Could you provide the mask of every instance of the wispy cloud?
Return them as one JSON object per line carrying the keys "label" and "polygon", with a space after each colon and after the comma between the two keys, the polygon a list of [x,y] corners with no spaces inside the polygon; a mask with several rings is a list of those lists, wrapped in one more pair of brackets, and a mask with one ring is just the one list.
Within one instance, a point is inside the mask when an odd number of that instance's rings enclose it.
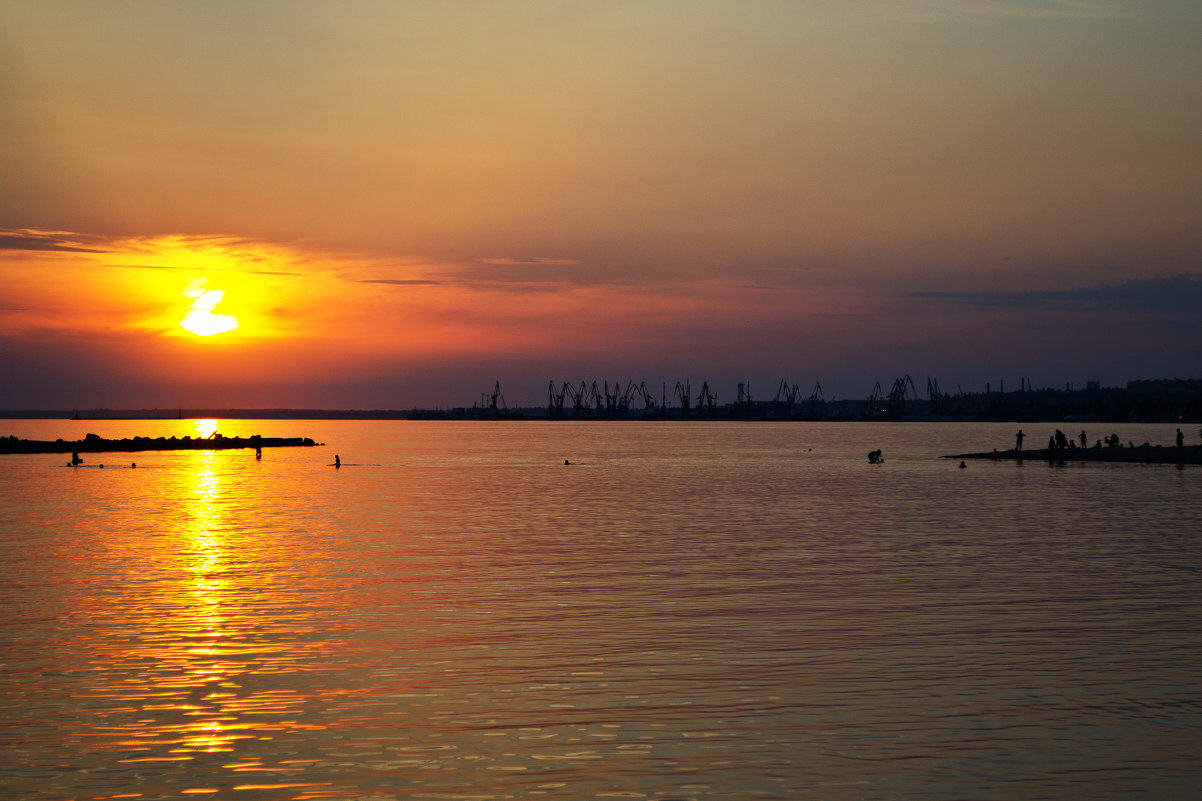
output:
{"label": "wispy cloud", "polygon": [[[294,271],[272,270],[244,270],[237,267],[223,267],[219,266],[205,268],[213,272],[227,272],[234,271],[251,275],[279,276],[288,277],[304,277],[304,273]],[[106,266],[129,269],[160,270],[171,270],[187,272],[195,272],[197,268],[193,266],[158,264],[127,264],[111,263]]]}
{"label": "wispy cloud", "polygon": [[356,282],[366,284],[377,284],[403,286],[424,286],[439,285],[445,282],[427,279],[360,279]]}
{"label": "wispy cloud", "polygon": [[42,231],[34,229],[0,229],[0,250],[40,251],[51,252],[75,252],[96,253],[105,251],[99,249],[87,247],[71,239],[63,232]]}
{"label": "wispy cloud", "polygon": [[944,12],[985,18],[1014,19],[1103,18],[1107,19],[1120,18],[1128,15],[1129,11],[1120,8],[1116,3],[1105,0],[1028,0],[1024,2],[1017,0],[948,0],[935,4]]}
{"label": "wispy cloud", "polygon": [[407,287],[412,286],[438,286],[474,292],[547,293],[568,291],[581,286],[593,286],[569,281],[542,281],[517,279],[511,280],[483,280],[467,277],[446,277],[438,279],[357,279],[356,283]]}
{"label": "wispy cloud", "polygon": [[1182,275],[1144,279],[1134,279],[1118,285],[1055,291],[1004,292],[1000,291],[958,292],[931,291],[907,293],[906,297],[985,307],[1028,308],[1086,311],[1118,311],[1137,314],[1161,314],[1195,316],[1202,317],[1202,277],[1187,273]]}
{"label": "wispy cloud", "polygon": [[520,265],[537,266],[560,265],[567,266],[581,264],[580,260],[575,259],[555,258],[547,258],[543,257],[531,259],[519,259],[500,257],[480,259],[480,262],[487,264],[509,266]]}

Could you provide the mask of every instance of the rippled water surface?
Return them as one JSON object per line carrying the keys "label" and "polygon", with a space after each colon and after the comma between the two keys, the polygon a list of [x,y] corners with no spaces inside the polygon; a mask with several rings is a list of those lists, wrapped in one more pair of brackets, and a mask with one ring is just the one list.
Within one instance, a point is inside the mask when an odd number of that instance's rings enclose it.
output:
{"label": "rippled water surface", "polygon": [[[5,798],[90,799],[125,797],[499,799],[817,799],[1186,798],[1202,787],[1201,470],[1197,467],[973,462],[963,471],[940,454],[1010,447],[1015,427],[977,424],[882,424],[217,421],[0,421],[0,433],[32,438],[192,434],[311,436],[326,447],[248,451],[88,454],[78,470],[57,455],[0,456],[0,784]],[[1129,426],[1121,438],[1172,444],[1174,426]],[[886,463],[869,466],[865,453],[882,447]]]}

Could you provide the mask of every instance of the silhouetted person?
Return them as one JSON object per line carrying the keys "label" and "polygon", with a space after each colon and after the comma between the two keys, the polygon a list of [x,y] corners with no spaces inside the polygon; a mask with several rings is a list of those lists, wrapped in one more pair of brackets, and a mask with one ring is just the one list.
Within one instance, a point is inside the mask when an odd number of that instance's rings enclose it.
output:
{"label": "silhouetted person", "polygon": [[76,466],[84,461],[79,456],[78,452],[73,452],[71,462],[71,466]]}
{"label": "silhouetted person", "polygon": [[564,465],[569,465],[571,464],[569,460],[567,459],[564,460]]}
{"label": "silhouetted person", "polygon": [[137,465],[136,466],[136,462],[132,462],[131,465],[131,469],[136,469]]}
{"label": "silhouetted person", "polygon": [[1079,437],[1081,445],[1083,449],[1087,447],[1088,440],[1087,438],[1086,431],[1082,430]]}
{"label": "silhouetted person", "polygon": [[336,468],[340,468],[341,464],[339,455],[335,454],[335,461],[334,465]]}
{"label": "silhouetted person", "polygon": [[1055,436],[1051,435],[1048,442],[1048,450],[1054,452],[1057,448],[1057,444]]}
{"label": "silhouetted person", "polygon": [[967,467],[966,462],[962,460],[959,465],[958,467],[961,469],[966,469]]}
{"label": "silhouetted person", "polygon": [[868,453],[868,460],[873,464],[877,464],[883,461],[882,453],[881,449],[877,449]]}
{"label": "silhouetted person", "polygon": [[1068,441],[1066,436],[1062,430],[1056,428],[1055,433],[1055,438],[1057,449],[1063,451],[1068,449]]}
{"label": "silhouetted person", "polygon": [[1018,451],[1022,450],[1023,441],[1025,437],[1024,432],[1020,429],[1016,434],[1016,445],[1015,449]]}
{"label": "silhouetted person", "polygon": [[261,447],[256,447],[256,458],[257,460],[261,460],[262,456]]}
{"label": "silhouetted person", "polygon": [[1176,445],[1178,450],[1180,451],[1184,449],[1184,436],[1181,430],[1178,428],[1176,432]]}

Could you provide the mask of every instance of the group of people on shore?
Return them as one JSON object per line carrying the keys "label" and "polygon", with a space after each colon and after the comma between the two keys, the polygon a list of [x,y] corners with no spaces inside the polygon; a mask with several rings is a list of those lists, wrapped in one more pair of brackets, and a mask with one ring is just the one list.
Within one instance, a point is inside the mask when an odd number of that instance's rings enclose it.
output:
{"label": "group of people on shore", "polygon": [[[1062,430],[1056,429],[1049,438],[1047,450],[1052,451],[1059,451],[1076,450],[1078,447],[1075,440],[1069,438]],[[1123,444],[1117,434],[1112,434],[1102,439],[1095,440],[1093,448],[1102,448],[1104,443],[1107,448],[1122,448]],[[1025,434],[1021,429],[1016,434],[1015,451],[1022,451]],[[1184,435],[1179,427],[1176,431],[1176,447],[1180,450],[1184,449]],[[1088,448],[1088,439],[1086,431],[1082,430],[1079,435],[1080,449]],[[1128,447],[1135,447],[1133,442],[1128,442]]]}

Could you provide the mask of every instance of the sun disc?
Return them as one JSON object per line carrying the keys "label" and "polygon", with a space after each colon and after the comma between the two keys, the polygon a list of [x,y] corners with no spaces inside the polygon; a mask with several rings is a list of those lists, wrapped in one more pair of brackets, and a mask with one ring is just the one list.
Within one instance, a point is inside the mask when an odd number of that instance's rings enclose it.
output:
{"label": "sun disc", "polygon": [[180,326],[197,336],[208,337],[236,329],[239,325],[237,319],[230,315],[214,314],[212,310],[222,301],[225,293],[221,290],[206,290],[202,288],[203,281],[189,288],[183,294],[194,299],[183,319],[178,322]]}
{"label": "sun disc", "polygon": [[196,335],[206,337],[234,330],[238,327],[238,321],[232,316],[215,314],[205,311],[190,310],[184,318],[179,323],[181,327]]}

